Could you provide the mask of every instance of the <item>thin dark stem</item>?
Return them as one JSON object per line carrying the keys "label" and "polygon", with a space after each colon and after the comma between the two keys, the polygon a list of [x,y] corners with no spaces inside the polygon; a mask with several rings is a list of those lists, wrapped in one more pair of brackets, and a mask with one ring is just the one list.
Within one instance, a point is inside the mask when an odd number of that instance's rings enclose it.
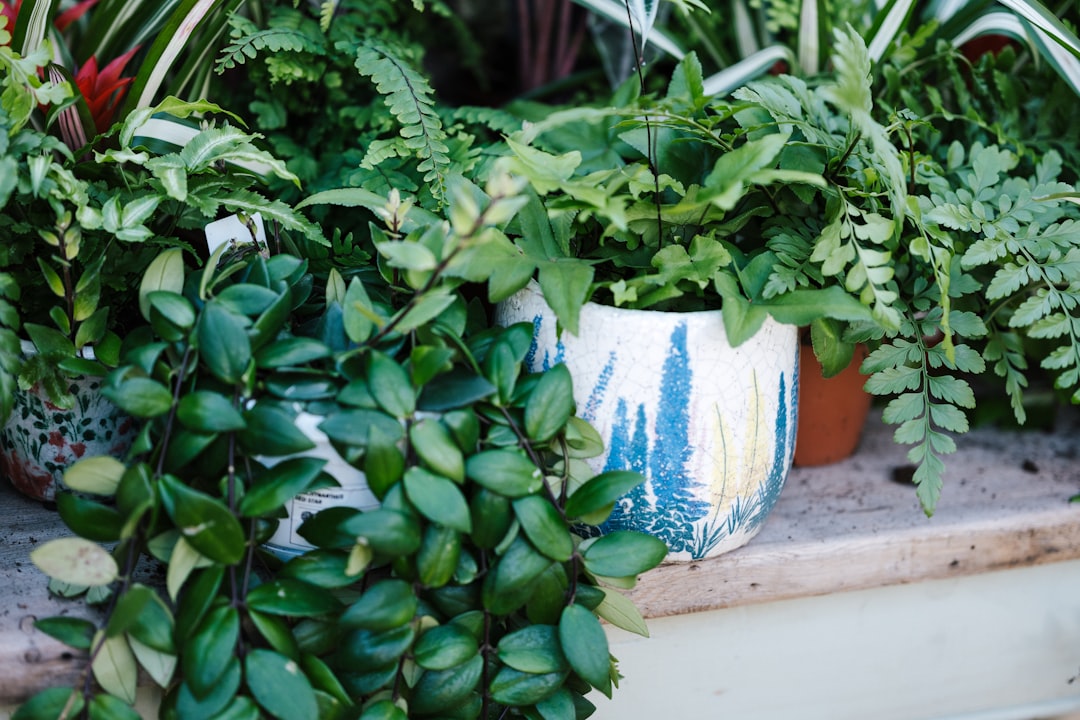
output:
{"label": "thin dark stem", "polygon": [[[654,136],[650,117],[646,114],[644,118],[644,124],[646,132],[646,145],[648,149],[648,155],[647,160],[654,179],[654,206],[656,214],[658,245],[662,248],[664,237],[662,211],[659,183],[659,175],[656,140]],[[644,77],[642,54],[639,50],[634,30],[633,16],[628,2],[623,2],[626,9],[631,42],[635,63],[635,69],[638,76],[641,95],[645,96],[646,88]]]}
{"label": "thin dark stem", "polygon": [[[168,447],[172,430],[176,420],[176,414],[181,392],[191,355],[192,349],[189,343],[185,348],[174,386],[171,406],[167,417],[160,447],[164,448]],[[165,453],[163,449],[159,455],[155,472],[155,476],[160,478],[164,471]]]}

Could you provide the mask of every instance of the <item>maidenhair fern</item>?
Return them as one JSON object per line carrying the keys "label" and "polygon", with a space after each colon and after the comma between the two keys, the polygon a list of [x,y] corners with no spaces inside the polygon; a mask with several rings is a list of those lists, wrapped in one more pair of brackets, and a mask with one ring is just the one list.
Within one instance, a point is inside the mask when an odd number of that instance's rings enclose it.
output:
{"label": "maidenhair fern", "polygon": [[417,168],[429,186],[433,197],[441,203],[445,196],[447,175],[450,165],[445,130],[436,109],[433,90],[425,77],[385,45],[369,39],[357,47],[355,65],[361,74],[371,79],[390,111],[401,126],[400,136],[403,146],[420,160]]}

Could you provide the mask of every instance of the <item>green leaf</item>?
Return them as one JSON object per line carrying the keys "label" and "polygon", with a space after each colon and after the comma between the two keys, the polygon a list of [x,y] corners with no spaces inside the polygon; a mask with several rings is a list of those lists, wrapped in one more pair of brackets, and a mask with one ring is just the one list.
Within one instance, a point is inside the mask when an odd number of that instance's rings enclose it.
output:
{"label": "green leaf", "polygon": [[83,538],[97,542],[114,542],[120,539],[125,520],[113,506],[100,503],[70,492],[59,492],[56,496],[57,509],[66,526]]}
{"label": "green leaf", "polygon": [[556,315],[560,324],[569,332],[576,335],[578,331],[580,310],[586,300],[594,275],[594,270],[591,265],[572,261],[543,263],[539,266],[538,279],[545,300]]}
{"label": "green leaf", "polygon": [[467,501],[459,486],[447,478],[438,475],[416,466],[407,469],[404,475],[404,484],[406,495],[419,512],[430,520],[461,532],[469,533],[472,529],[472,523]]}
{"label": "green leaf", "polygon": [[271,650],[254,649],[249,651],[244,660],[246,681],[255,699],[263,709],[280,720],[318,720],[318,707],[314,691],[306,676],[296,662]]}
{"label": "green leaf", "polygon": [[499,659],[508,666],[521,672],[538,674],[563,672],[570,667],[563,652],[559,639],[558,628],[553,625],[537,624],[525,627],[507,634],[499,641],[497,649]]}
{"label": "green leaf", "polygon": [[339,621],[342,626],[349,629],[362,628],[375,631],[390,630],[404,625],[413,619],[418,607],[418,599],[410,584],[400,579],[387,579],[372,584],[341,616]]}
{"label": "green leaf", "polygon": [[466,462],[466,475],[487,489],[512,498],[531,494],[539,490],[543,482],[543,476],[539,469],[521,451],[508,449],[484,450],[468,458]]}
{"label": "green leaf", "polygon": [[312,450],[316,447],[315,443],[301,428],[297,427],[295,415],[272,402],[259,402],[242,412],[245,428],[240,431],[238,436],[241,444],[247,451],[265,456],[276,457],[296,454]]}
{"label": "green leaf", "polygon": [[635,576],[658,565],[667,556],[668,548],[663,541],[653,536],[631,531],[617,531],[599,538],[584,551],[583,556],[586,569],[599,576],[618,578]]}
{"label": "green leaf", "polygon": [[638,472],[618,470],[604,472],[595,476],[579,487],[568,498],[565,509],[567,517],[574,519],[600,514],[604,515],[597,524],[604,521],[618,499],[645,481],[645,477]]}
{"label": "green leaf", "polygon": [[477,688],[482,676],[484,661],[482,656],[477,654],[463,664],[444,670],[427,670],[420,678],[413,690],[409,708],[416,716],[451,713],[459,707],[467,711],[466,717],[479,717],[479,709],[473,709],[470,714],[467,700]]}
{"label": "green leaf", "polygon": [[66,583],[92,587],[107,585],[119,578],[119,568],[112,556],[98,544],[86,539],[75,537],[65,537],[48,541],[30,552],[30,559],[48,576]]}
{"label": "green leaf", "polygon": [[153,379],[135,376],[123,378],[117,385],[105,385],[100,393],[126,413],[138,418],[154,418],[168,413],[172,406],[172,395],[168,388]]}
{"label": "green leaf", "polygon": [[461,536],[459,531],[447,526],[432,524],[425,528],[422,542],[416,557],[417,572],[419,581],[428,588],[440,587],[449,582],[458,566],[461,556]]}
{"label": "green leaf", "polygon": [[409,430],[410,443],[413,450],[424,464],[433,472],[459,483],[465,479],[465,462],[464,455],[443,423],[434,418],[425,418],[412,425]]}
{"label": "green leaf", "polygon": [[510,706],[528,706],[533,705],[549,696],[564,683],[566,672],[536,674],[523,672],[504,666],[497,673],[490,686],[492,699],[499,704]]}
{"label": "green leaf", "polygon": [[536,551],[527,540],[518,537],[510,545],[504,554],[498,559],[485,577],[482,592],[484,605],[491,612],[497,614],[508,614],[524,604],[530,599],[532,585],[552,564],[551,559]]}
{"label": "green leaf", "polygon": [[236,564],[243,558],[247,540],[236,516],[219,500],[185,485],[175,477],[165,475],[160,482],[164,504],[167,512],[188,543],[200,553],[217,562],[228,565]]}
{"label": "green leaf", "polygon": [[225,383],[232,384],[238,383],[247,369],[252,357],[250,342],[246,332],[246,319],[228,310],[224,305],[211,301],[205,307],[198,323],[197,329],[200,357],[212,374]]}
{"label": "green leaf", "polygon": [[368,339],[374,331],[378,316],[370,299],[361,281],[357,278],[353,278],[347,289],[343,306],[343,320],[345,331],[350,340],[357,344],[362,343]]}
{"label": "green leaf", "polygon": [[564,608],[559,622],[558,631],[561,647],[571,667],[584,680],[607,696],[611,698],[611,685],[609,648],[606,635],[597,617],[583,606],[576,604],[572,604]]}
{"label": "green leaf", "polygon": [[567,562],[574,553],[574,544],[565,520],[554,505],[541,494],[523,496],[513,501],[514,512],[527,537],[541,553],[558,562]]}
{"label": "green leaf", "polygon": [[343,523],[342,529],[358,542],[366,543],[377,552],[392,556],[412,554],[420,547],[421,537],[418,524],[415,519],[404,513],[386,508],[380,508],[375,510],[359,513]]}
{"label": "green leaf", "polygon": [[91,621],[80,618],[58,616],[39,619],[34,622],[35,628],[67,645],[79,650],[89,650],[97,628]]}
{"label": "green leaf", "polygon": [[182,395],[177,407],[177,419],[190,430],[201,433],[219,433],[242,430],[245,426],[244,419],[240,412],[229,398],[216,392],[198,390]]}
{"label": "green leaf", "polygon": [[394,360],[385,354],[373,351],[369,358],[367,379],[373,396],[378,403],[389,415],[399,418],[408,418],[416,409],[416,392],[412,385],[411,380],[406,370]]}
{"label": "green leaf", "polygon": [[53,720],[64,716],[65,711],[73,717],[77,717],[84,707],[84,701],[82,693],[72,688],[64,687],[55,687],[40,691],[14,711],[10,720]]}
{"label": "green leaf", "polygon": [[257,365],[262,368],[275,368],[302,365],[331,356],[331,349],[322,342],[312,338],[295,337],[282,339],[267,345],[260,349],[255,355]]}
{"label": "green leaf", "polygon": [[419,666],[428,670],[447,670],[466,662],[476,655],[479,649],[477,638],[465,628],[454,624],[448,624],[430,628],[422,634],[413,649],[414,659]]}
{"label": "green leaf", "polygon": [[595,609],[596,614],[616,627],[639,635],[643,637],[649,637],[648,629],[644,619],[632,601],[617,590],[610,588],[600,588],[604,593],[604,599]]}
{"label": "green leaf", "polygon": [[410,623],[389,630],[379,631],[364,629],[348,631],[341,636],[336,659],[340,668],[355,672],[370,672],[385,668],[398,662],[399,658],[411,647],[415,638],[415,629]]}
{"label": "green leaf", "polygon": [[272,466],[260,475],[241,500],[239,508],[241,516],[255,517],[273,514],[285,506],[287,502],[310,487],[320,475],[327,460],[311,457],[296,457],[286,459]]}
{"label": "green leaf", "polygon": [[150,294],[157,292],[169,292],[181,297],[185,280],[183,253],[179,248],[170,248],[159,253],[149,265],[143,275],[139,289],[139,305],[142,316],[145,320],[150,321]]}
{"label": "green leaf", "polygon": [[545,442],[565,427],[574,410],[573,386],[570,373],[564,364],[558,364],[543,374],[532,390],[526,402],[524,418],[525,430],[529,438],[536,442]]}
{"label": "green leaf", "polygon": [[328,614],[340,610],[342,604],[329,591],[298,580],[283,578],[279,578],[250,589],[246,599],[247,605],[253,609],[273,615],[298,616],[315,616]]}
{"label": "green leaf", "polygon": [[484,488],[480,488],[473,493],[470,503],[470,510],[473,520],[472,542],[478,547],[488,549],[496,547],[501,541],[509,530],[514,519],[511,502],[509,498]]}

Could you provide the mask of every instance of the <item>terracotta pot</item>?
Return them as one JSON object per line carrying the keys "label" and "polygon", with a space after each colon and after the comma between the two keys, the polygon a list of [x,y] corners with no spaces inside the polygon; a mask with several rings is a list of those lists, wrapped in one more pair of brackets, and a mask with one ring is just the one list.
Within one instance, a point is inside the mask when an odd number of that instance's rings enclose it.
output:
{"label": "terracotta pot", "polygon": [[734,349],[728,343],[720,311],[672,312],[623,309],[589,302],[582,310],[578,335],[556,333],[556,320],[536,284],[532,284],[500,305],[496,319],[503,325],[524,321],[533,324],[535,338],[525,361],[535,372],[563,362],[570,371],[579,415],[594,425],[604,441],[605,453],[588,461],[594,472],[629,469],[645,474],[646,482],[619,500],[601,532],[629,529],[651,533],[668,543],[668,561],[689,561],[720,554],[744,545],[758,532],[778,498],[791,464],[796,404],[798,328],[768,320],[754,336]]}
{"label": "terracotta pot", "polygon": [[866,346],[857,346],[852,362],[841,373],[829,378],[823,378],[821,367],[810,344],[800,344],[800,361],[797,435],[794,464],[798,466],[811,466],[835,463],[848,457],[854,453],[859,443],[872,398],[863,388],[867,378],[859,372],[859,366],[868,354]]}

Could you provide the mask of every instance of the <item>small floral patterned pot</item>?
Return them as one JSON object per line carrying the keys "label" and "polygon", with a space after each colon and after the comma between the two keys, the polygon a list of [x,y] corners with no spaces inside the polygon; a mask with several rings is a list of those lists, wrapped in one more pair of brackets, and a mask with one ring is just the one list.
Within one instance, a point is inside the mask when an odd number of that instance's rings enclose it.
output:
{"label": "small floral patterned pot", "polygon": [[58,488],[63,487],[62,476],[65,469],[80,458],[98,455],[122,455],[129,449],[137,431],[136,423],[100,394],[102,378],[80,377],[71,380],[70,391],[77,399],[72,409],[62,409],[49,402],[46,394],[37,386],[28,391],[17,391],[11,416],[0,431],[0,469],[18,490],[29,497],[44,501],[53,501]]}
{"label": "small floral patterned pot", "polygon": [[595,472],[628,468],[645,474],[646,482],[620,500],[600,532],[629,529],[647,532],[667,542],[670,561],[690,561],[724,553],[744,545],[759,531],[779,495],[792,463],[797,413],[798,328],[768,320],[754,336],[735,349],[728,344],[720,310],[682,313],[623,309],[590,303],[582,309],[578,335],[556,335],[556,319],[534,282],[498,307],[497,320],[503,325],[524,321],[534,324],[534,342],[526,363],[535,371],[564,362],[572,374],[577,413],[596,427],[605,443],[605,453],[589,462]]}

